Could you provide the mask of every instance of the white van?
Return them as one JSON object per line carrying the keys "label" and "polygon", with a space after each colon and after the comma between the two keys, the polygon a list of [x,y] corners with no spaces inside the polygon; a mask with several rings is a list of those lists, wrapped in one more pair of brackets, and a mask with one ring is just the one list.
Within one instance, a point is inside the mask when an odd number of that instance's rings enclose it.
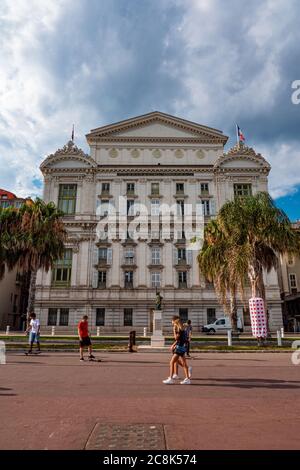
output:
{"label": "white van", "polygon": [[[228,331],[228,330],[232,328],[230,320],[228,317],[224,317],[218,319],[213,323],[205,325],[202,327],[202,331],[207,333],[207,334],[224,333]],[[238,318],[237,323],[238,330],[239,332],[243,332],[243,327],[242,322],[240,318]]]}

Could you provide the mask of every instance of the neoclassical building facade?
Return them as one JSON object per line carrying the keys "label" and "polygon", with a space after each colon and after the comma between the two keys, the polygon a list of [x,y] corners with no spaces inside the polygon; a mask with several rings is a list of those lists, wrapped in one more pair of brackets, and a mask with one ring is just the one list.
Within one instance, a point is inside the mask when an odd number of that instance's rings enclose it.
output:
{"label": "neoclassical building facade", "polygon": [[[224,315],[213,288],[202,276],[197,265],[197,250],[192,249],[185,232],[185,226],[175,223],[174,217],[170,217],[170,233],[166,236],[162,230],[161,211],[162,206],[173,207],[176,220],[181,220],[191,206],[192,218],[200,207],[204,224],[214,217],[222,204],[236,195],[251,194],[267,190],[270,165],[262,156],[244,145],[235,146],[225,153],[224,146],[228,139],[221,131],[159,112],[151,113],[92,130],[86,137],[91,151],[87,155],[71,141],[44,160],[41,167],[44,178],[44,200],[55,202],[65,215],[64,220],[68,235],[64,257],[56,263],[55,268],[48,273],[40,271],[37,278],[35,309],[43,328],[55,326],[62,330],[74,331],[81,316],[87,314],[93,329],[100,325],[102,331],[123,332],[133,329],[140,333],[145,326],[151,331],[152,315],[157,290],[162,296],[164,330],[169,328],[172,315],[179,314],[184,320],[191,319],[195,330]],[[281,299],[276,272],[272,271],[265,278],[271,329],[282,327]],[[128,228],[143,215],[144,227],[149,228],[147,237],[134,237]],[[240,304],[239,313],[247,330],[250,324],[249,314]],[[116,222],[114,230],[110,231],[112,207]]]}

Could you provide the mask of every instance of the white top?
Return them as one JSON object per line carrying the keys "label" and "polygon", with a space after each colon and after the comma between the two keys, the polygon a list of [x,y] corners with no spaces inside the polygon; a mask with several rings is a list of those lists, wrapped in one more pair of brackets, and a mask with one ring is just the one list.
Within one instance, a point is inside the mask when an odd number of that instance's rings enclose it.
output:
{"label": "white top", "polygon": [[40,325],[40,321],[37,319],[31,319],[30,323],[31,327],[31,332],[36,333],[38,333]]}

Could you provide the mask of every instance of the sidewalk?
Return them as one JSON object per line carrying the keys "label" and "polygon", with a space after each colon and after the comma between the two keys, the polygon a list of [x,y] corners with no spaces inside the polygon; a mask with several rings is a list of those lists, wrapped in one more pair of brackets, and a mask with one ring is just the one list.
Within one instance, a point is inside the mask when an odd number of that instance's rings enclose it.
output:
{"label": "sidewalk", "polygon": [[[104,362],[79,362],[78,354],[68,353],[50,353],[29,357],[19,354],[7,354],[7,364],[1,366],[0,409],[3,426],[0,432],[0,449],[88,449],[111,445],[137,445],[131,436],[153,436],[144,442],[142,437],[139,445],[159,445],[169,449],[299,449],[300,403],[300,366],[292,365],[290,354],[233,354],[195,354],[190,363],[193,367],[192,386],[172,385],[163,385],[162,380],[168,376],[168,354],[96,353]],[[138,429],[129,427],[138,424]],[[121,434],[123,439],[116,440]]]}

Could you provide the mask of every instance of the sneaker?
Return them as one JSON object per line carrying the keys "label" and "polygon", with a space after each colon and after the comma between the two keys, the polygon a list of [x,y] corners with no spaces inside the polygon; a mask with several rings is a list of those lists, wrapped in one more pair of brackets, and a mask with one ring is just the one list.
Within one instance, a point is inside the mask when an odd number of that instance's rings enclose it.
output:
{"label": "sneaker", "polygon": [[189,378],[185,378],[184,380],[179,383],[181,384],[191,384],[191,380]]}
{"label": "sneaker", "polygon": [[95,359],[95,356],[91,354],[87,357],[90,359]]}
{"label": "sneaker", "polygon": [[172,378],[173,380],[177,380],[180,379],[178,375],[177,374],[173,374]]}
{"label": "sneaker", "polygon": [[170,376],[168,379],[164,380],[163,381],[164,384],[174,384],[174,382],[172,378]]}
{"label": "sneaker", "polygon": [[190,380],[192,376],[192,366],[189,366],[188,369],[188,373]]}
{"label": "sneaker", "polygon": [[84,361],[84,360],[83,356],[81,359],[80,357],[80,361]]}

